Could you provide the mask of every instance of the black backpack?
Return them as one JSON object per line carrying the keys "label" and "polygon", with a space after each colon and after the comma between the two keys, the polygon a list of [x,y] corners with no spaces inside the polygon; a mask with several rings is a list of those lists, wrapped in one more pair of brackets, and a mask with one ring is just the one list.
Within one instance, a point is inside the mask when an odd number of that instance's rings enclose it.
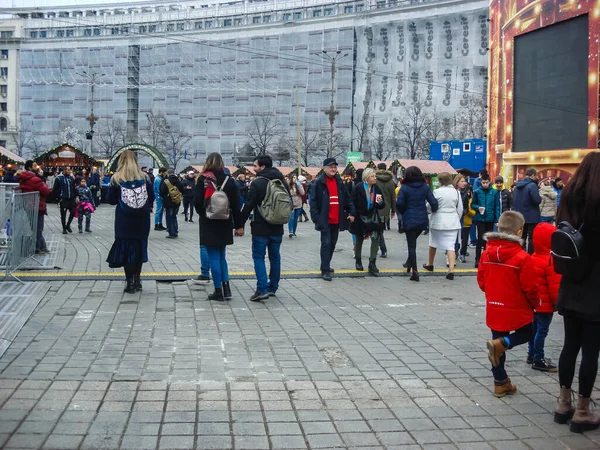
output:
{"label": "black backpack", "polygon": [[557,273],[576,281],[581,281],[587,277],[591,271],[588,255],[585,246],[584,236],[581,231],[583,224],[577,229],[568,222],[564,221],[558,224],[557,229],[552,235],[551,240],[551,254],[553,258],[554,269]]}

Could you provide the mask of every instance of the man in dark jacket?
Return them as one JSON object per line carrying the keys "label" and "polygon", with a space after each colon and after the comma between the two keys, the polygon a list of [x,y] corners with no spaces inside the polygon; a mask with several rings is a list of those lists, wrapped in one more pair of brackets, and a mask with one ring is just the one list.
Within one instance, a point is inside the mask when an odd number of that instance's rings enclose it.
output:
{"label": "man in dark jacket", "polygon": [[[195,189],[196,180],[194,171],[189,171],[183,181],[183,204],[185,217],[185,221],[188,222],[193,223],[193,213],[194,209],[193,205]],[[187,214],[189,209],[189,215]]]}
{"label": "man in dark jacket", "polygon": [[[277,168],[272,167],[273,163],[271,156],[267,155],[259,155],[253,163],[253,169],[258,176],[250,185],[241,214],[242,224],[245,224],[251,213],[253,217],[251,223],[252,245],[252,254],[257,282],[256,292],[250,297],[250,301],[260,301],[275,295],[279,285],[281,268],[280,248],[284,229],[282,225],[268,223],[261,214],[259,209],[267,193],[267,186],[270,180],[279,179],[287,187],[282,174]],[[265,259],[267,248],[270,264],[270,272],[267,277]]]}
{"label": "man in dark jacket", "polygon": [[178,237],[178,227],[177,216],[183,193],[183,185],[179,179],[175,174],[173,169],[169,169],[167,173],[168,176],[161,183],[159,192],[162,199],[165,212],[168,234],[167,238],[173,239]]}
{"label": "man in dark jacket", "polygon": [[[58,199],[60,206],[61,222],[63,230],[63,234],[72,233],[72,230],[70,226],[74,216],[76,206],[75,181],[71,175],[71,168],[67,166],[56,178],[53,190],[54,197]],[[68,221],[66,218],[67,210],[69,213]]]}
{"label": "man in dark jacket", "polygon": [[526,170],[526,176],[524,179],[517,181],[514,192],[513,205],[513,210],[521,213],[525,219],[525,224],[523,232],[523,247],[529,254],[533,254],[534,250],[533,245],[533,228],[541,221],[540,206],[542,200],[537,183],[537,172],[533,167]]}
{"label": "man in dark jacket", "polygon": [[500,196],[501,208],[501,214],[507,211],[511,210],[512,204],[512,195],[509,189],[503,187],[504,180],[502,176],[496,176],[495,181],[495,189],[499,192]]}
{"label": "man in dark jacket", "polygon": [[87,185],[92,193],[93,200],[93,204],[94,208],[98,207],[100,202],[99,197],[101,189],[100,176],[96,167],[92,167],[92,172],[89,177],[86,181]]}
{"label": "man in dark jacket", "polygon": [[35,252],[37,254],[45,254],[49,253],[46,242],[43,235],[45,214],[47,214],[46,198],[52,193],[42,178],[37,175],[38,167],[37,163],[31,160],[25,161],[25,171],[21,172],[19,178],[19,184],[22,192],[39,192],[39,200],[37,224],[37,236]]}
{"label": "man in dark jacket", "polygon": [[345,231],[345,220],[354,221],[353,207],[337,169],[337,163],[335,158],[326,158],[323,163],[323,172],[314,183],[310,197],[310,212],[316,230],[321,232],[321,247],[320,251],[321,263],[320,269],[324,280],[331,281],[333,270],[330,265],[340,231]]}
{"label": "man in dark jacket", "polygon": [[394,217],[395,213],[394,209],[396,201],[394,177],[392,173],[386,170],[386,163],[379,163],[377,172],[376,173],[376,184],[382,193],[385,207],[379,211],[381,218],[384,223],[384,229],[382,229],[380,233],[380,242],[379,242],[382,258],[387,258],[387,247],[385,242],[384,233],[385,229],[390,230],[390,219]]}

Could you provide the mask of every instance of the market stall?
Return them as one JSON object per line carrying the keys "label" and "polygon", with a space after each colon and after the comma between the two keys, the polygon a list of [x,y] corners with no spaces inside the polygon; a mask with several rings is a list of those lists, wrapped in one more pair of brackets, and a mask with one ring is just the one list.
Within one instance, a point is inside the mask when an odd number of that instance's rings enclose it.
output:
{"label": "market stall", "polygon": [[38,165],[42,166],[46,173],[60,170],[69,165],[75,174],[86,170],[89,172],[95,167],[99,169],[103,167],[103,162],[66,143],[64,143],[37,156],[34,160]]}

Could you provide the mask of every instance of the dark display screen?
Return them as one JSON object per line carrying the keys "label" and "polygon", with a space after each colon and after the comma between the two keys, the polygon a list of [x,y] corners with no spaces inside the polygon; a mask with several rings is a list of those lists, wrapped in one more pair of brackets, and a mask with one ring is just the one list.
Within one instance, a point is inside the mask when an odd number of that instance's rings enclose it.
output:
{"label": "dark display screen", "polygon": [[578,148],[587,148],[588,96],[588,16],[584,15],[518,36],[514,39],[513,146],[513,152],[521,152]]}

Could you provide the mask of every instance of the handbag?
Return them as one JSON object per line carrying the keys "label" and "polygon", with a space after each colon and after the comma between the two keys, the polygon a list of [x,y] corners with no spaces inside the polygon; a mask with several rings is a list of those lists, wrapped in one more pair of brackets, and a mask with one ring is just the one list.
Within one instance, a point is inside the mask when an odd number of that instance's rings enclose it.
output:
{"label": "handbag", "polygon": [[380,219],[379,215],[376,210],[372,215],[366,216],[360,216],[361,221],[362,221],[365,232],[369,233],[382,230],[382,223]]}

